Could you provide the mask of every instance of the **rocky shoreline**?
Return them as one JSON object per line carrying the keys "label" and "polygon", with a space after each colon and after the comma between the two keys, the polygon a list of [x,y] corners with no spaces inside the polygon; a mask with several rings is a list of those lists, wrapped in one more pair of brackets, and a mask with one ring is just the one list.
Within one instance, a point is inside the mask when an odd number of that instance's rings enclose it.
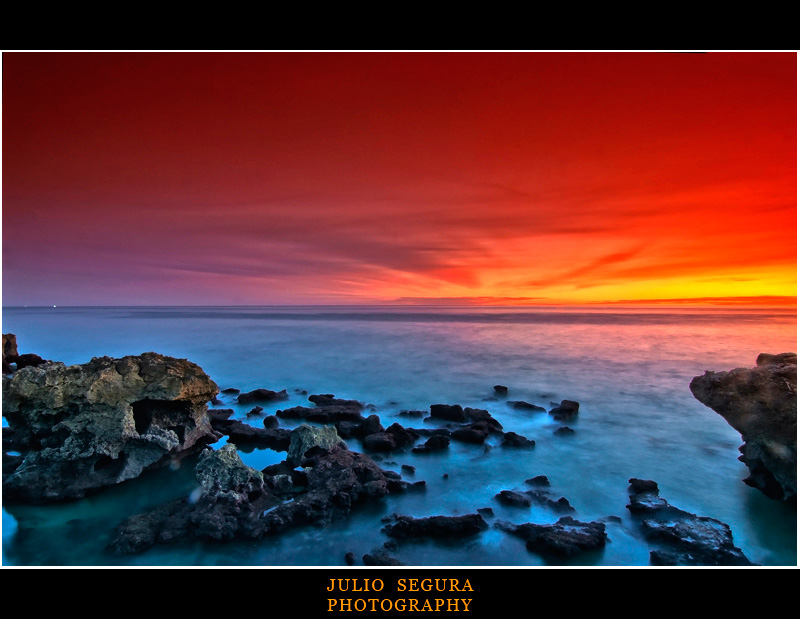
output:
{"label": "rocky shoreline", "polygon": [[[259,404],[288,400],[287,390],[258,389],[245,393],[230,387],[222,393],[252,407],[244,421],[233,418],[234,410],[208,406],[223,406],[218,385],[193,362],[152,353],[120,358],[100,357],[73,367],[18,354],[15,335],[3,335],[3,413],[10,426],[3,428],[3,494],[7,503],[39,504],[78,499],[139,476],[143,471],[172,464],[200,452],[195,471],[197,491],[121,521],[111,536],[107,551],[116,556],[143,552],[159,544],[263,538],[303,526],[332,526],[362,506],[394,494],[426,491],[426,480],[406,481],[396,472],[382,468],[379,461],[393,454],[446,454],[454,442],[491,449],[488,439],[501,448],[536,454],[536,441],[507,430],[488,410],[435,402],[425,411],[399,411],[399,418],[419,421],[414,427],[395,422],[385,427],[371,405],[326,394],[309,395],[310,406],[291,406],[267,415]],[[691,391],[743,433],[743,459],[751,470],[750,484],[776,499],[796,500],[796,483],[787,472],[793,456],[796,467],[796,395],[796,355],[760,355],[757,368],[746,375],[734,369],[733,378],[709,373],[692,381]],[[495,512],[484,504],[462,515],[440,514],[418,517],[396,513],[384,518],[382,532],[389,540],[361,558],[364,565],[399,565],[391,553],[414,538],[468,540],[494,529],[524,540],[527,550],[548,559],[564,559],[602,551],[609,539],[606,523],[620,521],[619,515],[585,523],[566,497],[551,493],[549,479],[540,475],[522,481],[529,487],[503,489],[493,497],[496,503],[514,509],[545,508],[557,521],[549,523],[486,522]],[[753,565],[733,543],[732,530],[723,522],[682,511],[659,498],[657,482],[630,478],[628,512],[645,540],[652,545],[651,565]],[[551,403],[550,410],[513,399],[507,405],[533,415],[545,414],[566,425],[578,418],[581,404],[570,399]],[[258,470],[242,463],[236,445],[286,452],[285,460]],[[508,399],[508,387],[495,385],[494,398]],[[343,440],[357,440],[362,451],[352,451]],[[564,436],[575,430],[564,424],[554,434]],[[355,565],[355,553],[347,553],[342,564]],[[225,436],[228,444],[216,449],[208,447]],[[754,422],[753,415],[769,418],[765,427]],[[795,430],[794,452],[789,437],[792,419]],[[286,420],[301,424],[293,429],[280,426]],[[414,467],[405,464],[402,471],[413,475]]]}

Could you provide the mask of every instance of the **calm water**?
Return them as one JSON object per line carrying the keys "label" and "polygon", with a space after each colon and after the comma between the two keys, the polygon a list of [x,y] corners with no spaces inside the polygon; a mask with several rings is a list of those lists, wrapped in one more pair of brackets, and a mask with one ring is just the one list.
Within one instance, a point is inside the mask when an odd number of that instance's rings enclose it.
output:
{"label": "calm water", "polygon": [[[524,480],[537,474],[550,477],[554,499],[565,495],[584,521],[617,515],[623,521],[606,525],[610,543],[600,552],[579,556],[571,565],[648,565],[650,551],[627,512],[627,480],[632,476],[657,480],[663,497],[677,507],[729,523],[738,545],[752,561],[766,565],[797,565],[796,512],[743,485],[747,470],[737,459],[740,437],[723,419],[694,399],[687,388],[692,377],[705,371],[754,366],[758,353],[796,351],[796,312],[783,310],[428,308],[72,308],[4,308],[2,331],[16,333],[20,350],[71,364],[102,355],[120,356],[151,351],[189,359],[200,365],[222,388],[304,389],[375,404],[384,425],[420,426],[423,422],[397,416],[400,409],[426,409],[434,402],[486,408],[509,430],[537,440],[534,450],[520,451],[452,443],[449,452],[426,456],[404,453],[388,456],[380,465],[400,472],[402,463],[415,465],[417,473],[404,479],[426,479],[428,492],[389,498],[356,511],[349,519],[326,528],[305,527],[274,538],[220,545],[203,543],[159,547],[130,558],[114,558],[103,551],[112,530],[124,517],[191,491],[194,486],[190,460],[178,470],[160,470],[78,502],[44,507],[3,508],[3,564],[25,565],[344,565],[343,555],[351,550],[359,557],[388,540],[381,532],[381,517],[394,511],[415,516],[468,513],[490,505],[498,518],[515,522],[554,522],[560,516],[543,507],[517,508],[500,506],[492,497],[502,489],[526,489]],[[540,557],[527,551],[522,541],[492,529],[463,544],[421,542],[402,545],[393,555],[409,565],[545,565]],[[546,414],[515,411],[503,401],[484,401],[497,383],[509,386],[509,397],[548,407],[551,400],[576,399],[581,405],[573,436],[554,436],[557,424]],[[241,454],[245,462],[260,469],[284,456],[266,449]],[[269,412],[308,401],[294,394],[290,402],[266,408]],[[248,409],[223,398],[241,419]]]}

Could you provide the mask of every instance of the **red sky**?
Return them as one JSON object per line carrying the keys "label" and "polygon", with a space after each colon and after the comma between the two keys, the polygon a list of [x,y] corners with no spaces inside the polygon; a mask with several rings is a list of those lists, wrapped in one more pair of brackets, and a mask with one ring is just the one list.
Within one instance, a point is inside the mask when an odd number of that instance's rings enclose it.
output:
{"label": "red sky", "polygon": [[337,53],[189,54],[3,53],[3,305],[371,303],[375,302],[584,303],[729,297],[794,303],[796,295],[797,58],[795,53],[666,54],[650,53]]}

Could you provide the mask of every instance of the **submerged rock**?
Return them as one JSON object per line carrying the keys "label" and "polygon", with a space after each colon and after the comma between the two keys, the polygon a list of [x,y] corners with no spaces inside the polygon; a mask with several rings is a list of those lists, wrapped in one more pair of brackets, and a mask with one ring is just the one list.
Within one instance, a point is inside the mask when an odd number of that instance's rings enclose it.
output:
{"label": "submerged rock", "polygon": [[545,412],[545,408],[529,403],[525,401],[508,401],[507,404],[511,406],[517,410],[526,410],[538,412]]}
{"label": "submerged rock", "polygon": [[237,402],[241,404],[249,404],[259,402],[271,402],[284,400],[288,399],[288,395],[285,389],[278,392],[262,388],[261,388],[245,393],[240,393],[237,397]]}
{"label": "submerged rock", "polygon": [[569,557],[585,551],[598,549],[605,546],[607,537],[604,524],[597,522],[583,523],[568,516],[564,516],[554,524],[546,524],[542,525],[529,523],[518,525],[503,521],[495,523],[495,527],[525,540],[527,549],[538,553]]}
{"label": "submerged rock", "polygon": [[751,473],[743,482],[758,489],[770,498],[796,503],[797,495],[797,357],[795,353],[773,355],[762,353],[757,359],[755,369],[739,368],[726,372],[708,372],[691,380],[690,389],[695,398],[722,416],[728,424],[740,433],[744,441],[741,458]]}
{"label": "submerged rock", "polygon": [[556,420],[561,421],[573,419],[578,414],[579,408],[579,402],[568,400],[562,400],[560,404],[551,409],[549,413]]}
{"label": "submerged rock", "polygon": [[535,441],[513,432],[508,432],[503,435],[503,440],[501,443],[501,447],[526,448],[531,448],[535,446]]}
{"label": "submerged rock", "polygon": [[745,556],[740,549],[734,546],[732,532],[728,525],[716,519],[698,516],[675,507],[659,496],[658,484],[651,480],[644,480],[633,478],[628,481],[630,502],[627,508],[640,519],[640,525],[646,538],[659,544],[661,548],[651,551],[651,565],[710,566],[735,566],[754,565]]}
{"label": "submerged rock", "polygon": [[145,469],[161,466],[195,451],[221,436],[211,428],[207,404],[218,392],[217,385],[196,365],[186,360],[150,353],[116,359],[109,357],[94,358],[86,364],[69,366],[59,362],[21,369],[3,381],[3,414],[14,431],[23,459],[14,470],[3,471],[4,501],[40,503],[79,498],[94,490],[137,477]]}
{"label": "submerged rock", "polygon": [[397,514],[393,515],[394,522],[384,527],[382,531],[391,537],[400,539],[426,537],[438,539],[445,538],[460,538],[475,535],[487,529],[488,525],[479,513],[459,516],[434,516],[423,518],[416,518]]}
{"label": "submerged rock", "polygon": [[318,394],[309,396],[307,399],[319,407],[329,407],[333,406],[351,408],[359,410],[364,410],[364,404],[356,400],[337,399],[333,394]]}

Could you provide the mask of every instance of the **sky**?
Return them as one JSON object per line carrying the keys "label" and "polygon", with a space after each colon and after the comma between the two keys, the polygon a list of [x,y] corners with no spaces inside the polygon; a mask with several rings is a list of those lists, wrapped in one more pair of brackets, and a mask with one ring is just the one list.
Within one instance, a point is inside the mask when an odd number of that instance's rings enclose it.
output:
{"label": "sky", "polygon": [[797,57],[795,53],[53,53],[3,53],[2,162],[2,305],[512,304],[681,303],[796,304],[797,246]]}

